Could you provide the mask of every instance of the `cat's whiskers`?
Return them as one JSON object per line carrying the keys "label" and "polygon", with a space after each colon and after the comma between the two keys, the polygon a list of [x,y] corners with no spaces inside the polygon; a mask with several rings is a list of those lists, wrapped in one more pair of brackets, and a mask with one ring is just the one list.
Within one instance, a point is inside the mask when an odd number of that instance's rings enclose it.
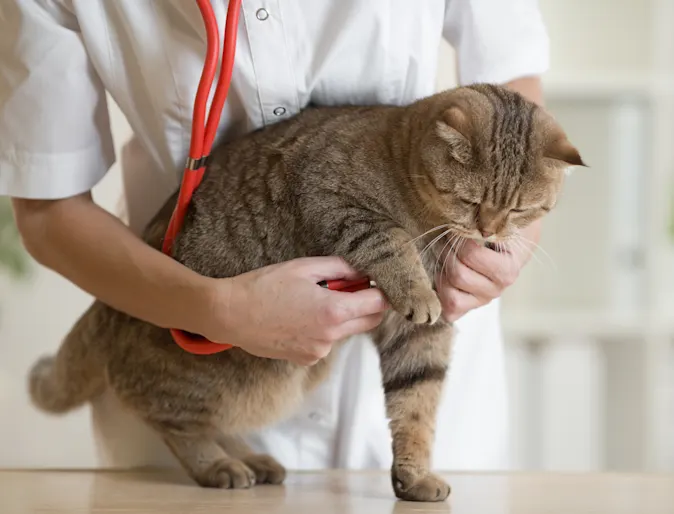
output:
{"label": "cat's whiskers", "polygon": [[[449,228],[449,224],[442,224],[428,230],[422,234],[413,238],[402,245],[398,250],[403,250],[407,247],[413,244],[424,237],[438,230]],[[412,273],[408,273],[408,279],[409,283],[408,285],[408,289],[411,289],[411,280]],[[413,265],[409,266],[413,268]]]}
{"label": "cat's whiskers", "polygon": [[[443,263],[441,270],[440,277],[444,273],[444,269],[446,261],[446,255],[443,260],[443,254],[445,254],[445,250],[449,244],[453,244],[460,236],[457,234],[452,234],[447,240],[445,244],[442,249],[438,255],[434,266],[433,275],[435,278],[437,275],[437,267],[441,259]],[[449,251],[451,253],[451,246]]]}
{"label": "cat's whiskers", "polygon": [[527,243],[528,245],[533,246],[534,250],[539,250],[548,260],[555,271],[559,271],[557,265],[551,255],[539,244],[527,238],[520,233],[518,233],[517,236],[521,243]]}
{"label": "cat's whiskers", "polygon": [[[419,253],[419,258],[423,264],[424,254],[446,235],[452,231],[448,228],[445,230],[426,245]],[[404,248],[415,241],[434,231],[444,228],[448,227],[448,223],[444,225],[440,225],[431,229],[425,233],[404,244],[400,249]],[[416,265],[414,261],[409,263],[408,278],[408,289],[412,289],[412,283],[413,269]]]}
{"label": "cat's whiskers", "polygon": [[451,229],[447,229],[429,243],[424,248],[420,253],[420,258],[423,260],[424,253],[427,251],[440,240],[445,236],[451,232]]}
{"label": "cat's whiskers", "polygon": [[509,263],[509,267],[512,272],[516,267],[518,261],[523,261],[522,254],[522,249],[521,247],[514,238],[510,238],[502,243],[505,250],[506,254],[510,256]]}
{"label": "cat's whiskers", "polygon": [[496,251],[508,257],[508,265],[510,272],[517,266],[517,262],[524,259],[521,258],[520,249],[512,237],[508,237],[508,238],[500,241],[496,241],[493,243]]}
{"label": "cat's whiskers", "polygon": [[433,232],[441,229],[448,228],[450,224],[441,224],[427,231],[420,235],[415,237],[409,241],[404,244],[404,246],[407,245],[412,244],[420,239]]}
{"label": "cat's whiskers", "polygon": [[462,238],[459,245],[454,253],[454,261],[452,265],[453,265],[455,269],[459,260],[458,256],[468,239],[464,238]]}
{"label": "cat's whiskers", "polygon": [[437,267],[440,260],[447,246],[454,236],[453,235],[449,235],[449,237],[445,238],[445,243],[439,252],[435,253],[435,257],[434,261],[433,266],[432,276],[435,277],[437,272]]}
{"label": "cat's whiskers", "polygon": [[[525,245],[524,241],[520,237],[516,235],[512,240],[513,245],[520,250],[519,257],[523,260],[525,260],[521,257],[532,257],[540,266],[546,267],[546,263],[542,261],[540,257],[536,253],[530,246]],[[548,257],[549,261],[548,263],[552,266],[553,270],[557,271],[557,268],[554,262]]]}
{"label": "cat's whiskers", "polygon": [[517,260],[524,261],[527,256],[529,256],[542,266],[545,266],[545,264],[534,251],[530,248],[524,245],[523,241],[516,236],[512,238],[511,242],[514,248],[520,251],[516,254]]}
{"label": "cat's whiskers", "polygon": [[454,251],[461,245],[462,246],[465,241],[464,237],[458,234],[457,234],[450,248],[445,257],[441,271],[441,275],[443,275],[448,259],[454,256],[454,262],[456,262],[458,250]]}
{"label": "cat's whiskers", "polygon": [[421,251],[419,255],[422,263],[423,263],[424,259],[424,254],[428,251],[439,241],[445,236],[450,233],[451,229],[448,229],[442,233],[434,239]]}

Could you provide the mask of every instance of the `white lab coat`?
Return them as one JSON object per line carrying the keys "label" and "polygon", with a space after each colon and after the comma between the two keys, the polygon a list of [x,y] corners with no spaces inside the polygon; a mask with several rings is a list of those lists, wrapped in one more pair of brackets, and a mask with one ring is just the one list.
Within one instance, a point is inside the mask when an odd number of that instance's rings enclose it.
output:
{"label": "white lab coat", "polygon": [[[34,198],[60,198],[87,191],[100,181],[115,160],[106,106],[106,89],[115,99],[133,128],[134,137],[121,154],[131,226],[137,231],[178,184],[189,144],[192,105],[203,62],[205,38],[199,11],[191,0],[4,0],[0,8],[0,194]],[[231,137],[293,115],[310,102],[321,104],[406,103],[433,93],[440,39],[446,37],[458,52],[460,82],[504,82],[518,77],[543,73],[548,67],[548,40],[535,0],[261,0],[243,0],[233,81],[217,137]],[[249,438],[255,447],[272,454],[291,469],[389,467],[391,455],[376,353],[365,337],[357,337],[340,353],[337,369],[297,414]],[[502,342],[499,327],[498,301],[468,314],[458,322],[454,357],[438,419],[434,464],[440,469],[501,469],[508,466],[508,425]],[[103,465],[119,466],[175,463],[154,435],[119,408],[111,394],[95,404],[93,417]],[[222,30],[228,2],[212,1]]]}

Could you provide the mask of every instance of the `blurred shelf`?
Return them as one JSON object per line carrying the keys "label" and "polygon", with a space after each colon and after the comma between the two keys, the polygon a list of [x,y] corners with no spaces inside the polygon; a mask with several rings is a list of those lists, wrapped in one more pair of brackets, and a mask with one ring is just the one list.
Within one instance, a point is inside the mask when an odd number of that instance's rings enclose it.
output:
{"label": "blurred shelf", "polygon": [[645,313],[619,313],[604,311],[582,310],[554,310],[504,309],[502,313],[502,320],[504,332],[508,337],[521,338],[544,338],[581,336],[615,338],[626,338],[658,336],[663,337],[674,337],[674,316],[665,314]]}
{"label": "blurred shelf", "polygon": [[674,76],[658,76],[645,74],[608,72],[604,73],[582,74],[575,72],[568,74],[562,74],[558,72],[543,77],[543,85],[546,98],[559,99],[617,99],[625,97],[631,97],[654,98],[665,95],[674,95]]}

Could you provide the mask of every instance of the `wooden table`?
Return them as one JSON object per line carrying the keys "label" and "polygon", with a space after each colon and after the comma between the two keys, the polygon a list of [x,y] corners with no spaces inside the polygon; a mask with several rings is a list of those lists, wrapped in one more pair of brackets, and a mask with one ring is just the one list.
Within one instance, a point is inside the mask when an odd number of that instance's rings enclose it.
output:
{"label": "wooden table", "polygon": [[262,486],[242,491],[206,490],[194,486],[177,472],[20,472],[0,471],[0,514],[24,514],[28,513],[69,514],[99,513],[116,514],[140,513],[185,514],[236,513],[315,514],[392,514],[438,512],[463,514],[674,514],[674,475],[457,474],[447,476],[454,490],[446,502],[430,504],[400,502],[393,498],[387,474],[370,472],[291,473],[285,486]]}

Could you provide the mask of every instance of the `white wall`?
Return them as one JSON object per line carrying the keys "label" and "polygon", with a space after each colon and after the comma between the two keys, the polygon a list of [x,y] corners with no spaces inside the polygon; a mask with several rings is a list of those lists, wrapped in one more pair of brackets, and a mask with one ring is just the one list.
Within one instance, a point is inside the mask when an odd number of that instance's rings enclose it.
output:
{"label": "white wall", "polygon": [[[97,465],[96,451],[90,426],[89,409],[85,408],[62,418],[52,418],[38,412],[29,404],[25,384],[27,370],[40,355],[54,352],[63,336],[90,303],[90,297],[56,274],[41,267],[34,267],[33,275],[27,284],[19,284],[3,281],[0,288],[0,467],[92,467]],[[117,164],[93,192],[97,201],[111,212],[121,212],[121,175]],[[130,129],[116,106],[111,105],[112,125],[117,151],[130,134]]]}

